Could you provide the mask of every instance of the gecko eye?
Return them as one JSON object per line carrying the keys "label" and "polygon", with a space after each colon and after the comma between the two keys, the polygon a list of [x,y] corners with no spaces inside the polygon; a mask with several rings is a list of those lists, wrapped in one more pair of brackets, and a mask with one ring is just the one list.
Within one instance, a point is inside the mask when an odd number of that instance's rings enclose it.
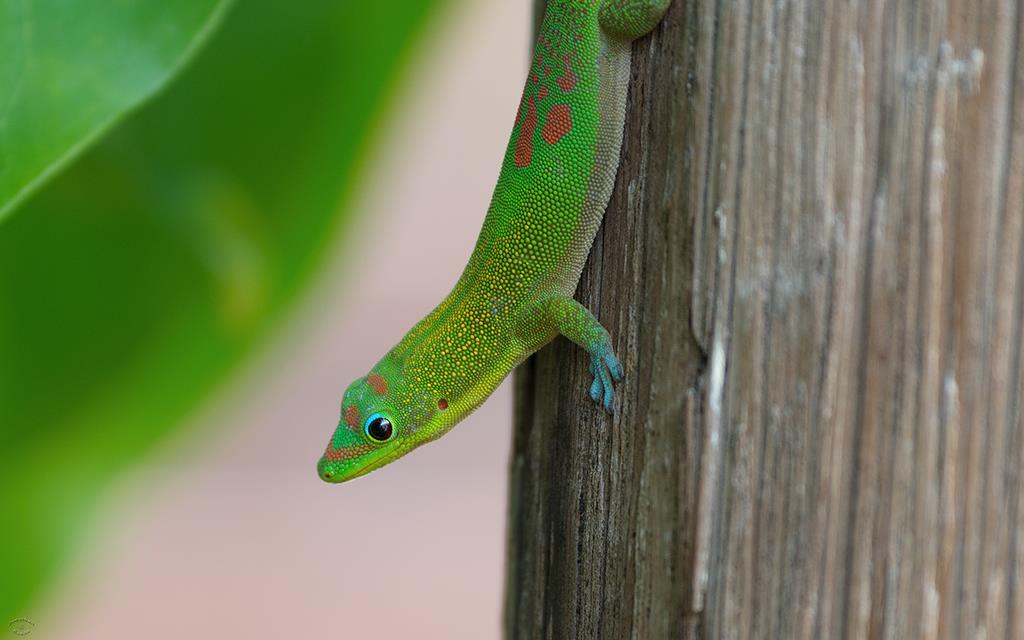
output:
{"label": "gecko eye", "polygon": [[375,413],[368,418],[364,427],[365,432],[369,438],[375,442],[380,443],[386,442],[392,438],[394,431],[392,423],[380,413]]}

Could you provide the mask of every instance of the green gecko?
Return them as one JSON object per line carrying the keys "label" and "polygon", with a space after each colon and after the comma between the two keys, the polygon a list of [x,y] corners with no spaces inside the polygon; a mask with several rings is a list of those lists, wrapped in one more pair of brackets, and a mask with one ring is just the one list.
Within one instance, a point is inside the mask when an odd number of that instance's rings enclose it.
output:
{"label": "green gecko", "polygon": [[619,161],[624,125],[632,41],[654,29],[672,0],[549,0],[522,98],[494,195],[470,260],[450,294],[375,365],[368,375],[353,382],[343,396],[339,425],[318,464],[319,476],[333,484],[362,476],[445,434],[480,405],[521,361],[561,334],[587,351],[593,380],[589,394],[609,412],[613,411],[614,383],[623,379],[623,368],[613,351],[610,336],[593,314],[573,299],[580,275],[609,201]]}

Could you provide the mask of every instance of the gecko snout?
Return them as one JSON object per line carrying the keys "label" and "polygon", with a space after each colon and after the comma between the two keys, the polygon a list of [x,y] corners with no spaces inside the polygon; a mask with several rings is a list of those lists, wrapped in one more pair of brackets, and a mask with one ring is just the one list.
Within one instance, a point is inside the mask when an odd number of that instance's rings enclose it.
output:
{"label": "gecko snout", "polygon": [[330,469],[326,463],[326,460],[321,459],[321,460],[318,464],[318,474],[323,481],[328,482],[333,482],[334,472]]}

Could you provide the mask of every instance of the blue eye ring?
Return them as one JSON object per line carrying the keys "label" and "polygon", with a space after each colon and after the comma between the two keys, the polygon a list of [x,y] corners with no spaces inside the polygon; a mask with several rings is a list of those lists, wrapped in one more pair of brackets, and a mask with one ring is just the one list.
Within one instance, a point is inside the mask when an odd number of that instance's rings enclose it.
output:
{"label": "blue eye ring", "polygon": [[368,417],[364,424],[364,432],[371,441],[380,444],[382,444],[394,438],[395,430],[391,421],[380,412],[372,414]]}

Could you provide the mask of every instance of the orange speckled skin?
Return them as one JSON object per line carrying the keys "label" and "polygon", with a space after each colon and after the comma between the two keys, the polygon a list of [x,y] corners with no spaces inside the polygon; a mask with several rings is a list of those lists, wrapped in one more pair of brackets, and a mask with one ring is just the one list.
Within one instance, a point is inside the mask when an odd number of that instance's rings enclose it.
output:
{"label": "orange speckled skin", "polygon": [[[584,263],[607,206],[619,161],[630,63],[630,41],[649,32],[661,18],[671,0],[550,0],[535,47],[535,53],[494,195],[470,261],[450,294],[364,376],[349,386],[342,401],[340,422],[317,468],[324,481],[339,482],[363,475],[446,433],[483,402],[520,362],[561,333],[588,351],[594,376],[590,395],[610,412],[613,406],[613,384],[624,373],[612,350],[610,337],[592,314],[572,299]],[[384,442],[370,436],[369,422],[384,418],[393,428]]]}

